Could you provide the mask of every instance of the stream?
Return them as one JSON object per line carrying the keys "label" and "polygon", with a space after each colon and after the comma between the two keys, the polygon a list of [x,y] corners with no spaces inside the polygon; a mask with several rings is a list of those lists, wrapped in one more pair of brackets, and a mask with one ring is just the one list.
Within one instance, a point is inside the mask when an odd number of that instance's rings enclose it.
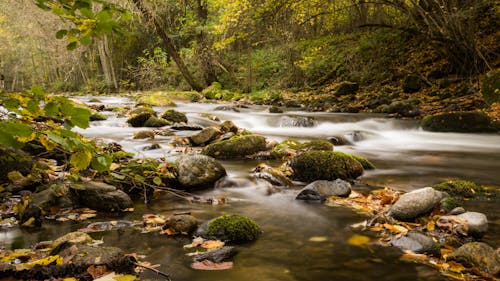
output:
{"label": "stream", "polygon": [[[55,239],[64,233],[77,230],[92,222],[116,219],[141,220],[143,214],[149,213],[169,215],[176,212],[190,212],[200,220],[208,220],[225,213],[241,214],[252,218],[261,226],[263,233],[255,243],[242,246],[234,261],[234,269],[221,271],[201,271],[190,268],[191,259],[182,246],[190,242],[188,238],[172,238],[154,233],[143,234],[129,229],[91,234],[94,239],[103,239],[106,245],[121,247],[125,252],[146,255],[145,259],[153,264],[160,264],[159,270],[169,273],[174,281],[275,280],[292,281],[325,280],[448,280],[429,266],[401,261],[401,250],[377,245],[358,247],[347,244],[347,240],[355,233],[349,226],[367,218],[346,208],[332,207],[293,200],[300,187],[269,195],[263,186],[248,184],[248,186],[200,191],[199,195],[232,198],[228,204],[216,206],[186,203],[164,195],[147,205],[137,202],[133,213],[112,216],[100,214],[97,218],[79,223],[44,223],[42,230],[9,229],[0,231],[1,246],[12,249],[26,247],[40,241]],[[186,113],[190,123],[208,126],[218,123],[201,116],[201,112],[215,115],[221,120],[231,120],[239,127],[263,135],[270,140],[280,141],[291,138],[301,141],[341,136],[351,141],[352,145],[336,146],[334,150],[366,156],[378,168],[364,173],[353,190],[368,191],[375,188],[386,187],[407,191],[435,184],[447,179],[461,179],[473,181],[479,184],[500,187],[500,134],[469,134],[424,132],[418,126],[417,121],[386,118],[382,115],[290,111],[280,114],[269,113],[266,106],[253,106],[235,111],[215,111],[216,104],[177,102],[176,110]],[[169,144],[171,137],[158,137],[154,140],[133,140],[133,133],[145,129],[128,127],[125,118],[116,118],[116,113],[104,111],[109,120],[93,122],[90,128],[78,131],[87,137],[120,143],[126,151],[135,153],[137,158],[145,157],[173,159],[180,154]],[[495,248],[500,246],[500,199],[488,201],[466,201],[464,206],[467,210],[482,212],[488,216],[489,229],[483,240]],[[230,178],[247,179],[252,168],[263,161],[253,160],[221,161]],[[314,127],[282,127],[282,120],[288,116],[314,117]],[[129,99],[122,97],[98,97],[101,105],[114,106],[135,105]],[[160,276],[146,272],[140,275],[142,280],[161,280]],[[158,142],[162,149],[143,151],[144,147]],[[197,132],[185,131],[176,135],[187,136]],[[90,97],[78,97],[90,105]],[[166,108],[157,106],[156,111],[162,113]],[[274,160],[267,163],[276,166],[281,163]]]}

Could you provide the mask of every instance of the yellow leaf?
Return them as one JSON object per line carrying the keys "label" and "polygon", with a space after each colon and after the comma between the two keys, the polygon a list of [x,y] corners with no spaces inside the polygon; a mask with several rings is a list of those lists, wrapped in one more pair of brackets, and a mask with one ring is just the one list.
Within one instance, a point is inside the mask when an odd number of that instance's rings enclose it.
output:
{"label": "yellow leaf", "polygon": [[430,220],[427,224],[426,228],[427,228],[428,231],[433,231],[435,228],[435,224],[434,220]]}
{"label": "yellow leaf", "polygon": [[366,236],[355,234],[348,239],[347,243],[354,246],[362,246],[370,241],[370,238]]}
{"label": "yellow leaf", "polygon": [[58,255],[53,255],[55,256],[49,256],[45,258],[37,260],[23,264],[24,266],[29,268],[37,265],[42,266],[47,266],[55,262],[55,264],[60,265],[64,264],[63,263],[63,258]]}
{"label": "yellow leaf", "polygon": [[132,281],[139,280],[136,276],[132,275],[116,275],[114,278],[114,280],[119,281]]}
{"label": "yellow leaf", "polygon": [[311,242],[324,242],[328,240],[329,239],[325,236],[312,236],[314,237],[310,237],[309,240]]}
{"label": "yellow leaf", "polygon": [[70,164],[74,167],[80,170],[83,170],[87,168],[90,164],[92,157],[92,155],[90,151],[78,151],[71,155],[70,160]]}
{"label": "yellow leaf", "polygon": [[58,145],[54,142],[48,139],[49,138],[45,135],[40,135],[39,139],[42,145],[49,151],[50,151],[56,148],[57,146]]}
{"label": "yellow leaf", "polygon": [[217,240],[209,240],[202,243],[201,247],[208,249],[212,249],[222,247],[226,244],[225,243],[221,241]]}

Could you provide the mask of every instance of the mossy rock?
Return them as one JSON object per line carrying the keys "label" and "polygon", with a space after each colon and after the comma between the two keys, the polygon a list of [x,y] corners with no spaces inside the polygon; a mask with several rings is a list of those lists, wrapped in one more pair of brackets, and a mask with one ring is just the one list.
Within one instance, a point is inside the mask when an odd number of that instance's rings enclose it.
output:
{"label": "mossy rock", "polygon": [[0,147],[0,182],[4,183],[8,181],[8,173],[12,171],[17,171],[24,175],[26,175],[30,173],[32,169],[34,163],[31,157],[30,157],[23,151]]}
{"label": "mossy rock", "polygon": [[338,178],[345,180],[352,180],[362,175],[364,170],[362,165],[352,157],[349,155],[341,152],[327,151],[307,151],[293,158],[289,164],[293,171],[293,176],[295,179],[307,182],[311,182],[317,180],[335,180]]}
{"label": "mossy rock", "polygon": [[107,120],[107,117],[105,115],[98,113],[93,113],[92,115],[91,113],[89,120],[92,121],[100,121]]}
{"label": "mossy rock", "polygon": [[208,228],[206,234],[209,237],[213,237],[221,240],[235,243],[242,242],[248,242],[256,240],[260,234],[260,228],[258,224],[253,220],[247,217],[239,215],[223,215],[212,220],[208,222]]}
{"label": "mossy rock", "polygon": [[311,140],[313,141],[306,142],[301,145],[302,148],[308,150],[327,151],[332,151],[334,147],[334,145],[328,141],[324,140]]}
{"label": "mossy rock", "polygon": [[185,114],[181,112],[171,109],[167,110],[161,115],[161,119],[162,118],[169,121],[174,123],[178,123],[182,122],[187,123],[188,121],[188,120]]}
{"label": "mossy rock", "polygon": [[236,136],[224,141],[216,142],[205,146],[201,152],[202,154],[214,157],[220,159],[235,159],[240,158],[257,153],[257,152],[266,150],[266,141],[263,136],[255,135],[243,135],[241,136]]}
{"label": "mossy rock", "polygon": [[152,131],[147,130],[143,131],[135,132],[133,136],[134,139],[147,139],[145,138],[154,139],[155,137],[155,133]]}
{"label": "mossy rock", "polygon": [[359,84],[354,82],[353,82],[346,81],[342,82],[337,86],[335,90],[335,94],[338,96],[348,95],[352,95],[356,94],[359,89]]}
{"label": "mossy rock", "polygon": [[351,155],[353,154],[349,155],[355,160],[361,164],[365,170],[369,170],[377,168],[366,158],[358,155]]}
{"label": "mossy rock", "polygon": [[203,90],[202,93],[203,96],[208,99],[220,99],[222,95],[221,94],[222,90],[222,86],[221,84],[217,82],[213,82],[212,85],[211,85]]}
{"label": "mossy rock", "polygon": [[496,70],[487,74],[485,78],[482,81],[482,88],[481,90],[483,98],[488,104],[492,104],[496,102],[500,102],[500,70]]}
{"label": "mossy rock", "polygon": [[95,103],[99,103],[102,101],[100,99],[96,98],[92,98],[88,101],[91,102]]}
{"label": "mossy rock", "polygon": [[152,117],[154,117],[155,116],[150,113],[140,113],[129,118],[126,122],[132,126],[133,127],[144,127],[145,123]]}
{"label": "mossy rock", "polygon": [[146,106],[140,106],[136,108],[131,110],[128,112],[127,113],[128,116],[132,116],[145,113],[148,113],[154,116],[156,116],[157,113],[156,112],[152,107]]}
{"label": "mossy rock", "polygon": [[176,106],[175,102],[170,98],[168,93],[162,92],[157,92],[153,93],[147,93],[143,94],[137,98],[137,103],[141,105],[158,106]]}
{"label": "mossy rock", "polygon": [[409,75],[403,80],[402,87],[404,92],[407,93],[414,93],[420,91],[422,87],[422,81],[420,77],[416,75]]}
{"label": "mossy rock", "polygon": [[440,183],[433,186],[434,189],[445,192],[452,196],[471,198],[480,195],[487,195],[489,192],[489,190],[481,186],[480,186],[473,182],[464,180],[452,180],[446,181]]}
{"label": "mossy rock", "polygon": [[455,250],[452,254],[448,255],[448,259],[460,262],[466,266],[471,266],[476,267],[480,270],[497,277],[500,272],[500,254],[494,249],[488,245],[484,243],[480,242],[470,242],[463,245],[459,248]]}
{"label": "mossy rock", "polygon": [[484,112],[455,112],[441,113],[424,117],[420,124],[424,130],[438,132],[460,132],[464,133],[473,132],[492,132],[496,130],[491,125],[491,119]]}
{"label": "mossy rock", "polygon": [[144,127],[161,127],[169,125],[172,125],[172,123],[164,119],[155,117],[156,116],[152,116],[144,123]]}

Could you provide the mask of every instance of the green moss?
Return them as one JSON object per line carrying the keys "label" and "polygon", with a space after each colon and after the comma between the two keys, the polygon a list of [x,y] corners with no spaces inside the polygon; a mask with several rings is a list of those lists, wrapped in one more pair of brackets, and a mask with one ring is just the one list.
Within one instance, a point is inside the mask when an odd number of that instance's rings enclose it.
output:
{"label": "green moss", "polygon": [[161,127],[169,125],[173,124],[172,123],[164,119],[158,118],[154,116],[152,116],[144,123],[144,127]]}
{"label": "green moss", "polygon": [[92,121],[100,121],[107,120],[107,117],[105,115],[98,113],[94,113],[90,116],[89,120]]}
{"label": "green moss", "polygon": [[0,182],[4,183],[8,181],[8,173],[12,171],[17,171],[24,175],[29,174],[32,169],[34,163],[32,159],[27,154],[22,151],[6,148],[0,147]]}
{"label": "green moss", "polygon": [[495,130],[492,128],[490,119],[484,112],[449,112],[426,116],[421,122],[421,125],[424,130],[440,132],[490,132]]}
{"label": "green moss", "polygon": [[293,177],[298,180],[309,182],[317,180],[334,180],[338,178],[346,180],[354,179],[362,175],[363,171],[364,171],[362,165],[351,156],[341,152],[327,151],[307,151],[295,157],[291,160],[290,165],[293,171]]}
{"label": "green moss", "polygon": [[260,234],[260,228],[257,223],[253,220],[247,217],[239,215],[226,215],[218,217],[212,220],[208,223],[207,236],[211,237],[215,237],[220,240],[234,242],[247,242],[256,240]]}
{"label": "green moss", "polygon": [[91,102],[98,103],[102,101],[96,98],[93,98],[88,101]]}
{"label": "green moss", "polygon": [[155,133],[153,131],[145,130],[147,131],[143,131],[135,132],[134,135],[133,139],[147,139],[145,138],[154,139],[155,137]]}
{"label": "green moss", "polygon": [[201,153],[215,158],[222,159],[227,159],[242,158],[246,156],[251,155],[260,151],[266,150],[266,142],[264,136],[254,135],[245,135],[241,136],[236,136],[226,140],[210,144],[206,146],[202,149]]}
{"label": "green moss", "polygon": [[326,151],[332,151],[334,147],[333,144],[325,140],[314,140],[312,141],[311,141],[304,143],[301,145],[303,149],[311,150]]}
{"label": "green moss", "polygon": [[174,101],[170,98],[169,94],[164,92],[156,92],[152,93],[145,93],[136,98],[137,103],[142,105],[159,106],[174,106],[176,105]]}
{"label": "green moss", "polygon": [[140,113],[129,118],[126,122],[132,126],[133,127],[143,127],[147,120],[148,121],[151,117],[155,117],[150,113]]}
{"label": "green moss", "polygon": [[180,122],[184,122],[187,123],[188,121],[188,120],[185,114],[181,112],[171,109],[169,109],[164,112],[161,117],[162,118],[169,121],[176,123]]}
{"label": "green moss", "polygon": [[440,183],[433,186],[434,189],[446,192],[453,196],[465,197],[470,198],[480,195],[488,195],[491,190],[476,184],[474,182],[462,180],[453,180],[451,181],[445,181]]}
{"label": "green moss", "polygon": [[445,197],[441,202],[441,210],[445,213],[447,213],[454,209],[454,208],[459,207],[461,206],[461,202],[456,199],[457,198],[451,197]]}
{"label": "green moss", "polygon": [[337,96],[349,95],[353,95],[356,94],[359,89],[359,84],[357,83],[346,81],[345,81],[341,83],[336,87],[335,92]]}
{"label": "green moss", "polygon": [[222,89],[222,85],[221,84],[217,82],[213,82],[211,86],[208,87],[202,91],[202,94],[205,98],[215,100],[225,100],[223,101],[238,100],[239,98],[239,94],[228,90]]}
{"label": "green moss", "polygon": [[140,106],[128,112],[127,115],[130,116],[136,115],[144,113],[148,113],[152,115],[156,116],[156,112],[152,107],[148,106]]}
{"label": "green moss", "polygon": [[365,170],[369,170],[377,168],[366,158],[358,155],[355,155],[351,154],[350,156],[355,160],[361,164]]}

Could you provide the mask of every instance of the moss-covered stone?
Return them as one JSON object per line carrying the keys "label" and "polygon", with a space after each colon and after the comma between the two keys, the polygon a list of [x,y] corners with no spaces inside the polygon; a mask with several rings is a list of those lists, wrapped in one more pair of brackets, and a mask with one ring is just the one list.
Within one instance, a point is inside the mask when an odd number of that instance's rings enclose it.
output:
{"label": "moss-covered stone", "polygon": [[133,127],[143,127],[146,122],[147,121],[152,117],[154,117],[155,116],[150,113],[140,113],[129,118],[126,122],[132,126]]}
{"label": "moss-covered stone", "polygon": [[427,131],[444,132],[491,132],[495,130],[491,125],[491,119],[484,112],[451,112],[447,113],[441,113],[424,117],[421,123],[422,128]]}
{"label": "moss-covered stone", "polygon": [[206,235],[210,237],[214,237],[221,240],[235,243],[242,242],[248,242],[256,240],[260,234],[260,228],[258,224],[253,220],[247,217],[239,215],[224,215],[209,221],[207,230]]}
{"label": "moss-covered stone", "polygon": [[171,99],[168,93],[162,92],[155,92],[153,93],[145,93],[137,97],[137,103],[141,105],[158,106],[176,106],[175,102]]}
{"label": "moss-covered stone", "polygon": [[4,183],[8,181],[8,173],[12,171],[17,171],[24,175],[29,174],[32,169],[34,163],[32,159],[25,152],[18,150],[11,149],[0,147],[0,182]]}
{"label": "moss-covered stone", "polygon": [[91,115],[89,119],[91,121],[100,121],[107,120],[107,117],[105,115],[98,113],[95,113],[91,114]]}
{"label": "moss-covered stone", "polygon": [[444,213],[448,213],[454,209],[461,206],[461,202],[455,198],[453,197],[446,197],[441,200],[441,211]]}
{"label": "moss-covered stone", "polygon": [[155,133],[153,131],[145,130],[143,131],[135,132],[133,136],[134,139],[147,139],[145,138],[154,139],[155,137]]}
{"label": "moss-covered stone", "polygon": [[500,254],[487,244],[480,242],[471,242],[465,244],[456,250],[448,256],[448,259],[460,262],[466,266],[471,266],[476,267],[480,270],[488,273],[494,276],[500,274]]}
{"label": "moss-covered stone", "polygon": [[188,121],[188,120],[185,114],[181,112],[172,109],[166,110],[160,117],[171,122],[177,123],[182,122],[187,123]]}
{"label": "moss-covered stone", "polygon": [[365,170],[369,170],[377,168],[366,158],[358,155],[355,155],[351,154],[350,156],[355,160],[361,164]]}
{"label": "moss-covered stone", "polygon": [[127,116],[132,116],[144,113],[148,113],[154,116],[156,116],[157,113],[156,112],[152,107],[148,106],[140,106],[127,112]]}
{"label": "moss-covered stone", "polygon": [[211,156],[215,158],[222,159],[232,159],[241,158],[250,155],[254,154],[260,151],[266,150],[266,142],[264,136],[254,135],[244,135],[242,136],[235,136],[230,139],[210,144],[204,147],[201,153],[205,155]]}
{"label": "moss-covered stone", "polygon": [[336,87],[335,92],[337,96],[349,95],[353,95],[356,94],[359,89],[359,84],[353,82],[345,81],[341,83]]}
{"label": "moss-covered stone", "polygon": [[308,150],[328,151],[332,151],[334,147],[334,145],[328,141],[324,140],[314,140],[312,141],[306,142],[301,145],[302,148]]}
{"label": "moss-covered stone", "polygon": [[492,104],[496,102],[500,102],[500,70],[496,70],[487,74],[485,78],[484,78],[482,82],[482,86],[481,90],[483,98],[488,104]]}
{"label": "moss-covered stone", "polygon": [[172,125],[172,123],[164,119],[158,118],[154,116],[152,116],[144,123],[144,127],[161,127],[169,125]]}
{"label": "moss-covered stone", "polygon": [[492,192],[492,191],[480,186],[475,183],[470,181],[460,180],[451,180],[449,181],[445,181],[440,183],[433,186],[434,189],[445,192],[452,196],[456,196],[470,198],[480,195],[487,195]]}
{"label": "moss-covered stone", "polygon": [[351,180],[361,176],[364,170],[361,164],[349,155],[341,152],[327,151],[307,151],[293,158],[289,164],[293,171],[293,177],[298,180],[309,182],[317,180],[335,180],[338,178],[346,180]]}

